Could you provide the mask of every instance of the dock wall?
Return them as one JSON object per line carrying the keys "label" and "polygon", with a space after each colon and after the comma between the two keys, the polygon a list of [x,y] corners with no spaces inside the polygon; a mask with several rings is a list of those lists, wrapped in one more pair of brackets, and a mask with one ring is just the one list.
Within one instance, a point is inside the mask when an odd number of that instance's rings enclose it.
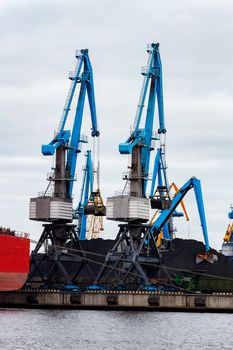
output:
{"label": "dock wall", "polygon": [[33,308],[44,308],[101,309],[142,309],[164,311],[190,311],[213,312],[233,312],[233,293],[199,294],[166,293],[148,292],[114,292],[110,291],[102,292],[88,292],[84,293],[76,292],[62,292],[58,290],[23,290],[15,292],[0,292],[0,307]]}

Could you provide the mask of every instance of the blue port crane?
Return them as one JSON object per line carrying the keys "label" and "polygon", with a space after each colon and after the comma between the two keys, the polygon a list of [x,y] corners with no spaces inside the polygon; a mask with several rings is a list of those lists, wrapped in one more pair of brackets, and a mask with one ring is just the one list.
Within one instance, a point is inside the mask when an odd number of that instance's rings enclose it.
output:
{"label": "blue port crane", "polygon": [[[104,231],[103,224],[103,218],[106,214],[106,208],[104,205],[103,199],[100,192],[99,179],[99,164],[96,171],[94,170],[91,153],[89,149],[86,154],[86,162],[83,168],[84,173],[83,178],[80,197],[79,202],[76,208],[73,212],[73,219],[78,219],[78,231],[79,239],[82,240],[93,238],[99,238],[100,231]],[[94,177],[95,173],[97,176],[97,181],[98,183],[97,188],[94,192]],[[87,216],[89,216],[89,224],[87,230]]]}
{"label": "blue port crane", "polygon": [[[59,147],[67,147],[67,157],[66,170],[69,175],[69,178],[67,192],[67,197],[72,199],[72,193],[77,159],[77,155],[80,151],[80,142],[87,142],[87,140],[81,136],[81,131],[85,99],[87,93],[91,116],[92,130],[91,136],[98,137],[100,133],[98,129],[97,122],[95,98],[94,89],[93,72],[87,49],[81,49],[80,51],[76,51],[76,57],[78,61],[74,72],[70,72],[70,77],[71,83],[57,133],[49,144],[42,145],[42,154],[46,156],[52,156]],[[65,126],[77,86],[80,83],[80,88],[73,125],[72,131],[68,130],[65,130]]]}
{"label": "blue port crane", "polygon": [[[81,151],[81,143],[87,143],[87,139],[81,135],[83,119],[85,99],[87,94],[91,118],[91,133],[92,137],[97,137],[100,135],[97,124],[93,74],[92,68],[87,49],[82,49],[76,52],[77,64],[74,72],[71,72],[69,77],[71,81],[70,87],[63,111],[58,130],[50,143],[42,145],[42,154],[45,156],[51,156],[55,154],[55,166],[52,173],[48,176],[49,184],[45,192],[38,197],[30,199],[30,219],[45,222],[43,232],[32,254],[33,260],[31,267],[29,279],[33,277],[36,270],[40,270],[41,263],[38,253],[44,243],[49,247],[45,254],[44,259],[51,261],[51,271],[55,271],[59,270],[62,277],[60,281],[53,281],[53,274],[49,272],[40,272],[42,283],[48,282],[51,286],[56,285],[73,285],[77,283],[79,273],[85,265],[92,276],[92,273],[85,258],[85,252],[83,252],[76,226],[73,222],[73,186],[75,179],[75,172],[77,160],[77,156]],[[80,87],[78,95],[73,124],[71,131],[65,127],[78,85]],[[67,246],[75,248],[81,253],[77,256],[70,258],[69,254],[67,254]],[[74,274],[72,277],[67,270],[66,264],[72,260]],[[54,182],[54,187],[50,193],[48,189],[52,182]],[[92,181],[89,172],[87,183]],[[85,200],[86,200],[87,187],[84,192]],[[88,167],[91,162],[88,156]],[[84,213],[81,219],[85,221]]]}
{"label": "blue port crane", "polygon": [[[142,146],[140,158],[140,167],[143,179],[140,182],[138,187],[142,187],[141,190],[137,189],[137,193],[143,197],[147,196],[146,192],[149,176],[150,161],[151,151],[155,149],[153,143],[160,140],[160,144],[157,149],[153,167],[151,187],[149,193],[150,199],[154,196],[156,180],[158,180],[158,187],[164,191],[159,190],[162,197],[166,191],[166,196],[170,196],[169,191],[169,187],[166,170],[165,151],[165,137],[166,131],[165,124],[163,100],[162,64],[159,51],[159,44],[152,44],[148,46],[147,51],[149,55],[147,65],[141,70],[144,77],[136,113],[133,130],[126,142],[119,145],[119,150],[121,154],[132,154],[135,147],[138,145]],[[170,223],[166,222],[163,228],[163,233],[165,238],[169,238],[172,234],[172,222],[170,219]],[[156,100],[157,100],[158,114],[158,130],[154,125]],[[143,123],[143,112],[147,102],[147,111],[146,111],[144,127],[140,127]],[[179,213],[175,211],[172,216],[183,216],[183,213]],[[131,167],[139,167],[135,163]],[[131,178],[137,176],[134,173]]]}
{"label": "blue port crane", "polygon": [[78,205],[73,214],[73,218],[79,220],[79,236],[80,240],[82,240],[86,239],[86,224],[87,218],[85,214],[85,208],[88,204],[90,196],[93,192],[93,168],[92,163],[91,152],[92,151],[88,150],[86,156],[86,162],[85,166],[83,170],[84,170],[83,180],[81,188],[81,193]]}
{"label": "blue port crane", "polygon": [[[83,178],[80,197],[79,202],[76,208],[73,212],[73,219],[78,219],[78,231],[80,240],[91,239],[99,238],[100,232],[104,230],[103,223],[103,216],[106,216],[106,208],[104,205],[103,199],[100,192],[99,179],[99,165],[95,171],[94,169],[92,159],[91,152],[89,149],[86,154],[86,162],[83,168],[84,173]],[[97,175],[97,189],[93,191],[94,185],[94,176]],[[89,222],[87,226],[87,216],[89,216]]]}
{"label": "blue port crane", "polygon": [[[153,198],[155,194],[155,184],[157,179],[158,181],[158,185],[157,190],[160,197],[166,195],[170,197],[169,192],[169,188],[166,171],[165,159],[164,154],[165,156],[165,152],[163,149],[162,145],[157,149],[155,158],[154,163],[152,175],[152,179],[150,193],[149,198]],[[167,221],[162,229],[163,233],[163,237],[166,239],[170,239],[170,232],[169,228],[168,221]],[[176,210],[173,214],[173,216],[177,214]]]}
{"label": "blue port crane", "polygon": [[206,250],[205,254],[198,254],[197,259],[197,263],[201,262],[201,261],[205,260],[212,263],[217,261],[217,256],[210,253],[210,248],[208,235],[204,205],[202,192],[200,180],[194,177],[190,178],[178,191],[173,199],[166,208],[166,205],[158,218],[152,225],[150,230],[154,237],[157,237],[163,227],[168,220],[170,218],[189,190],[194,189],[196,201],[197,205],[203,234],[205,245]]}
{"label": "blue port crane", "polygon": [[[178,189],[174,183],[169,187],[166,170],[165,151],[165,144],[163,145],[161,144],[159,148],[157,148],[152,174],[152,178],[150,191],[149,198],[153,199],[154,197],[158,197],[162,198],[167,197],[171,200],[170,192],[172,185],[178,192]],[[172,218],[170,218],[164,225],[162,229],[163,238],[168,239],[172,238],[173,234],[173,227]],[[184,213],[176,210],[173,212],[172,217],[183,217]],[[186,215],[186,221],[187,219],[187,213],[185,208],[183,202],[180,202],[183,208]],[[155,214],[156,215],[159,209],[162,210],[164,209],[156,206],[152,209],[158,209]],[[155,191],[155,185],[157,181],[157,187]]]}
{"label": "blue port crane", "polygon": [[[107,270],[109,271],[106,280],[113,274],[115,279],[115,268],[124,271],[123,276],[120,276],[123,282],[132,277],[130,273],[134,273],[134,281],[135,285],[140,284],[142,280],[148,284],[148,277],[146,276],[144,262],[160,264],[161,257],[155,245],[153,252],[149,255],[144,245],[147,233],[145,223],[149,221],[150,206],[147,194],[147,188],[149,177],[151,151],[154,150],[154,145],[155,141],[160,139],[166,132],[164,117],[162,75],[162,64],[161,62],[158,43],[153,43],[147,46],[148,59],[147,64],[142,70],[143,82],[141,90],[132,132],[125,142],[119,144],[119,153],[130,155],[131,160],[128,173],[124,178],[129,186],[129,194],[124,194],[126,186],[121,195],[107,198],[107,219],[126,222],[119,225],[119,231],[116,239],[116,243],[107,256],[104,264],[97,277],[96,282],[99,282]],[[158,109],[158,123],[155,123],[155,110],[156,102]],[[146,105],[146,113],[143,112]]]}

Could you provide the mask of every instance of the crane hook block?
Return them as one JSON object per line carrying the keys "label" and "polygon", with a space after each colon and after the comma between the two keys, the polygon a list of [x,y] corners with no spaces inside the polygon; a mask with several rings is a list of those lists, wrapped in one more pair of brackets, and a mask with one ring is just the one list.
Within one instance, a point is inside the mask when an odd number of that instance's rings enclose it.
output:
{"label": "crane hook block", "polygon": [[97,129],[96,131],[93,130],[91,134],[92,137],[99,137],[100,133]]}
{"label": "crane hook block", "polygon": [[102,216],[106,216],[106,207],[103,205],[100,206],[95,204],[89,204],[84,207],[84,214],[87,215]]}
{"label": "crane hook block", "polygon": [[169,209],[171,206],[171,201],[170,199],[160,198],[151,198],[150,202],[151,204],[151,208],[153,209],[157,209],[162,210]]}
{"label": "crane hook block", "polygon": [[158,133],[160,134],[164,134],[168,131],[165,129],[158,129]]}

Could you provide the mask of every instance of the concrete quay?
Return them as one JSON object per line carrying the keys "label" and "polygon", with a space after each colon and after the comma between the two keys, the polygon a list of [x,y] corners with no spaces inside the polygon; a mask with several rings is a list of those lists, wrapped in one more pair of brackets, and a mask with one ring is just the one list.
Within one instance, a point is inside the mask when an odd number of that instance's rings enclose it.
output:
{"label": "concrete quay", "polygon": [[55,308],[78,309],[136,309],[164,311],[176,311],[199,312],[233,312],[233,293],[198,294],[188,294],[173,292],[145,292],[123,291],[119,292],[113,291],[104,291],[74,292],[65,292],[57,290],[44,290],[35,289],[31,290],[22,290],[15,292],[0,292],[0,308]]}

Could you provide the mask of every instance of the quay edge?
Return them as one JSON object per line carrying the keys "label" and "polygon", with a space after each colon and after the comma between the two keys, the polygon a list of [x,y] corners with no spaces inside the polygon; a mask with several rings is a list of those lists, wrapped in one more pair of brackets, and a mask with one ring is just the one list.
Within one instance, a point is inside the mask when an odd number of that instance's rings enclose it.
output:
{"label": "quay edge", "polygon": [[57,309],[61,308],[66,309],[107,309],[114,310],[121,309],[126,309],[130,310],[137,309],[160,311],[176,311],[199,312],[233,312],[233,293],[199,294],[188,294],[172,292],[163,293],[153,292],[115,292],[111,291],[99,292],[88,292],[84,293],[78,292],[64,292],[57,290],[22,290],[15,292],[0,292],[0,308],[53,308]]}

